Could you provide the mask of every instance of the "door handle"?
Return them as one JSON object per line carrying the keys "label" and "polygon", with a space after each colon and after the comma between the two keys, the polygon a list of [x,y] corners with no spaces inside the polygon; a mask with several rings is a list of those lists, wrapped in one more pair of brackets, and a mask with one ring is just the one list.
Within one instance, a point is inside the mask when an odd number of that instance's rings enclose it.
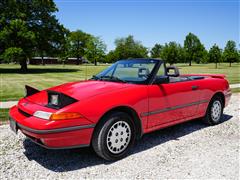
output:
{"label": "door handle", "polygon": [[194,90],[198,89],[198,86],[194,85],[193,87],[192,85],[192,90]]}

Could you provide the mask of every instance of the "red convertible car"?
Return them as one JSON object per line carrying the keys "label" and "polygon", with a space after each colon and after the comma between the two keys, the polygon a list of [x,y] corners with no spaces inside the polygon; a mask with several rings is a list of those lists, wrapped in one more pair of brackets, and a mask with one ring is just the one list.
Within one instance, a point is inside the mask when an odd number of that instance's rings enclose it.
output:
{"label": "red convertible car", "polygon": [[86,81],[72,82],[40,91],[26,85],[26,96],[20,100],[18,104],[10,109],[10,127],[15,133],[19,130],[34,142],[44,147],[51,149],[74,148],[92,146],[96,153],[103,158],[107,160],[116,160],[125,156],[136,140],[146,133],[197,118],[201,118],[210,125],[214,125],[220,123],[224,107],[228,104],[231,94],[228,82],[224,75],[210,74],[192,74],[180,75],[177,67],[166,67],[164,61],[155,59],[133,59],[129,60],[122,60],[117,62],[99,74]]}

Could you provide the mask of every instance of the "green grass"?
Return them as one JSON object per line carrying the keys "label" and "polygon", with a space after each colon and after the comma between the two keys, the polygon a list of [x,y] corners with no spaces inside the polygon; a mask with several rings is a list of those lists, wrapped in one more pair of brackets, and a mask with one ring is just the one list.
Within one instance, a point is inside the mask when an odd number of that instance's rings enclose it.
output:
{"label": "green grass", "polygon": [[3,122],[4,123],[9,120],[8,119],[9,114],[8,116],[9,109],[0,109],[0,126]]}
{"label": "green grass", "polygon": [[230,84],[235,84],[240,83],[240,64],[232,64],[232,68],[231,66],[230,68],[228,63],[221,63],[216,70],[215,65],[216,64],[194,64],[193,66],[189,66],[185,64],[178,64],[175,66],[179,67],[180,71],[180,75],[182,73],[202,73],[219,74],[225,74]]}
{"label": "green grass", "polygon": [[232,91],[230,92],[235,93],[239,93],[240,92],[240,88],[234,88],[230,90]]}
{"label": "green grass", "polygon": [[82,80],[90,78],[94,74],[96,74],[108,66],[96,66],[87,65],[89,66],[81,65],[83,66],[71,65],[48,65],[44,66],[40,65],[37,66],[29,65],[30,72],[27,74],[22,74],[18,72],[19,66],[17,65],[6,65],[0,64],[0,76],[1,74],[0,81],[0,101],[16,100],[23,96],[24,96],[24,85],[27,84],[34,87],[38,89],[43,89],[64,83],[74,81]]}
{"label": "green grass", "polygon": [[[90,78],[92,75],[96,74],[106,68],[109,65],[100,65],[96,66],[92,65],[64,65],[48,65],[44,66],[40,65],[29,65],[29,74],[23,74],[19,73],[19,65],[11,64],[0,64],[0,101],[16,100],[23,96],[24,96],[24,85],[27,84],[34,87],[39,89],[43,89],[64,83],[74,81],[82,80]],[[194,64],[190,67],[185,64],[176,64],[180,69],[180,73],[210,73],[225,74],[231,84],[240,83],[240,64],[232,64],[232,67],[229,67],[229,65],[222,62],[216,70],[215,68],[215,64]]]}

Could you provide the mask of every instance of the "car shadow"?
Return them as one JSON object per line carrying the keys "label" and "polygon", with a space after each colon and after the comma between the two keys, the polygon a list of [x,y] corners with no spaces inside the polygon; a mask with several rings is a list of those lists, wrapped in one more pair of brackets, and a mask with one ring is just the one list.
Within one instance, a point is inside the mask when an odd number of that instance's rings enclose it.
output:
{"label": "car shadow", "polygon": [[[49,150],[35,144],[29,139],[25,139],[23,143],[25,150],[24,155],[31,161],[35,161],[44,167],[52,171],[57,172],[63,172],[72,171],[101,164],[110,164],[115,162],[109,162],[97,156],[94,152],[92,148],[88,148],[65,150]],[[209,127],[202,123],[199,119],[190,121],[177,125],[167,128],[150,133],[145,135],[137,142],[135,146],[130,153],[130,155],[145,151],[156,146],[172,140],[178,140],[179,138],[198,130]],[[224,114],[223,117],[223,123],[231,119],[233,116],[228,115]]]}

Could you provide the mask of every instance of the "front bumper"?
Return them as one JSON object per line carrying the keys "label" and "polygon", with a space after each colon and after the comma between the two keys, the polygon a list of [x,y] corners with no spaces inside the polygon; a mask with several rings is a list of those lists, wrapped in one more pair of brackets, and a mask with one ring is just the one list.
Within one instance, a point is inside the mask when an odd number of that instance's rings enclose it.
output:
{"label": "front bumper", "polygon": [[[91,139],[95,124],[90,124],[70,126],[53,128],[49,129],[48,126],[49,126],[48,121],[44,120],[46,126],[45,130],[43,127],[43,123],[38,124],[38,122],[42,122],[42,120],[37,121],[35,117],[26,117],[19,112],[17,107],[14,107],[10,109],[10,125],[12,129],[16,132],[19,130],[34,142],[46,148],[51,149],[61,149],[72,148],[85,147],[90,145],[91,141]],[[29,121],[35,121],[35,123],[32,123],[31,126],[26,123]],[[43,129],[38,129],[37,127],[41,127]],[[54,125],[50,124],[52,128]],[[34,125],[36,127],[31,127]]]}

